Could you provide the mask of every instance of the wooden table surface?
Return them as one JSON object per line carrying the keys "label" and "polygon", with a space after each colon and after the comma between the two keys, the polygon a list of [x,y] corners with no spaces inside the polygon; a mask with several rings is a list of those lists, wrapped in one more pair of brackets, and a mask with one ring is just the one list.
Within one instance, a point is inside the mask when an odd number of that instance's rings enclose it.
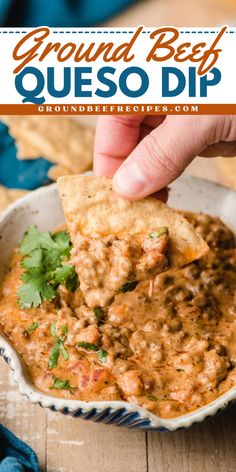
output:
{"label": "wooden table surface", "polygon": [[[21,397],[12,381],[8,366],[0,359],[0,421],[8,427],[23,440],[33,447],[38,454],[42,470],[49,472],[194,472],[236,472],[236,405],[221,415],[188,430],[172,433],[150,433],[131,431],[121,428],[97,424],[64,416],[41,408],[28,402],[25,398]],[[212,25],[227,22],[232,15],[230,8],[217,6],[217,1],[211,0],[145,0],[113,20],[110,24],[117,25],[136,25],[141,23],[147,25],[170,24],[186,26],[191,25]],[[231,162],[224,169],[224,164],[215,160],[198,158],[188,169],[188,173],[206,177],[213,180],[236,186],[236,180],[232,179]]]}

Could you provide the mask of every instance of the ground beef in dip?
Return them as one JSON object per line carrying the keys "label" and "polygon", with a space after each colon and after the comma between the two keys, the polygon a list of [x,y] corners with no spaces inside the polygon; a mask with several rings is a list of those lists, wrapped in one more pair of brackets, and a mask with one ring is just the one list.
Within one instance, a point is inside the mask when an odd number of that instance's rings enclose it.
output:
{"label": "ground beef in dip", "polygon": [[[88,309],[79,288],[73,295],[64,288],[60,288],[57,300],[53,303],[44,303],[37,309],[19,309],[16,292],[20,284],[21,269],[19,256],[14,254],[10,270],[3,284],[0,306],[0,322],[4,332],[24,360],[33,381],[40,390],[64,398],[88,400],[126,400],[137,404],[165,418],[175,417],[193,410],[213,400],[236,383],[236,251],[233,233],[218,219],[203,215],[186,214],[209,245],[211,251],[203,258],[182,269],[169,271],[156,277],[153,297],[149,297],[149,282],[141,282],[133,292],[119,294],[107,309]],[[68,330],[63,343],[69,355],[67,360],[61,354],[56,368],[48,368],[49,354],[55,342],[50,327],[55,323],[58,338],[63,335],[65,325]],[[26,329],[34,322],[39,325],[32,333]]]}
{"label": "ground beef in dip", "polygon": [[138,281],[147,280],[166,270],[169,266],[167,253],[169,238],[168,227],[162,227],[157,231],[153,231],[146,235],[142,241],[125,238],[120,239],[113,235],[106,236],[102,237],[96,234],[92,237],[87,237],[82,235],[76,231],[74,237],[75,243],[72,253],[71,261],[77,271],[80,281],[80,286],[82,291],[85,295],[88,306],[93,307],[99,305],[103,307],[109,305],[116,291],[128,291],[130,283],[132,285]]}

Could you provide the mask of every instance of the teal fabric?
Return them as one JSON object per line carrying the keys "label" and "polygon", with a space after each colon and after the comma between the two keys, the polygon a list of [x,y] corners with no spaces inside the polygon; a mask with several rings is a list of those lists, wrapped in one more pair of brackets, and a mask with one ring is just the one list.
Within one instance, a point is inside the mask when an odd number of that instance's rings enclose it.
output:
{"label": "teal fabric", "polygon": [[97,25],[103,22],[136,0],[1,0],[0,5],[0,24],[3,26],[40,26],[44,25],[51,26],[65,27],[88,26]]}
{"label": "teal fabric", "polygon": [[50,182],[46,174],[52,165],[53,164],[42,158],[31,160],[19,160],[16,156],[17,149],[14,140],[9,133],[7,126],[0,122],[0,184],[4,185],[10,188],[16,188],[33,190]]}
{"label": "teal fabric", "polygon": [[34,451],[27,445],[20,440],[8,430],[4,426],[0,425],[0,472],[40,472],[40,469],[37,457]]}

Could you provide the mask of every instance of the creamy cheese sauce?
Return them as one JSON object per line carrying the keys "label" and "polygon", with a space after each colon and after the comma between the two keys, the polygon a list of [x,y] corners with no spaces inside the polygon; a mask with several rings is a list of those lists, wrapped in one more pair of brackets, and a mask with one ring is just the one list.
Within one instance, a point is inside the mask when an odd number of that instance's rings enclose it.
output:
{"label": "creamy cheese sauce", "polygon": [[[205,215],[186,215],[209,244],[211,251],[203,258],[180,270],[171,270],[156,277],[151,297],[148,281],[141,282],[133,292],[116,295],[114,302],[97,317],[93,310],[87,307],[79,289],[73,294],[61,287],[54,303],[44,303],[37,309],[21,309],[18,304],[16,292],[21,282],[20,277],[22,270],[17,250],[13,257],[10,269],[3,283],[0,304],[0,323],[5,334],[24,360],[30,376],[37,387],[44,392],[65,398],[88,400],[125,400],[138,404],[165,418],[175,417],[195,409],[213,400],[236,383],[236,251],[233,233],[219,220]],[[64,344],[69,355],[68,361],[60,355],[57,368],[48,368],[49,354],[55,342],[51,333],[51,326],[54,322],[56,326],[57,336],[61,336],[66,325],[68,330]],[[51,389],[55,378],[68,381],[71,388]],[[25,332],[34,321],[38,323],[37,329],[30,333]],[[97,346],[97,350],[87,350],[85,342]],[[107,355],[100,356],[99,352]]]}
{"label": "creamy cheese sauce", "polygon": [[168,268],[169,266],[167,255],[169,237],[168,232],[168,228],[162,227],[158,231],[154,231],[144,235],[142,241],[135,241],[134,239],[120,238],[113,235],[106,236],[96,235],[92,237],[83,236],[76,230],[73,239],[75,243],[72,252],[71,262],[74,265],[79,277],[81,290],[85,296],[87,305],[91,307],[95,307],[99,305],[103,307],[109,305],[116,292],[129,283],[133,283],[137,281],[147,280]]}

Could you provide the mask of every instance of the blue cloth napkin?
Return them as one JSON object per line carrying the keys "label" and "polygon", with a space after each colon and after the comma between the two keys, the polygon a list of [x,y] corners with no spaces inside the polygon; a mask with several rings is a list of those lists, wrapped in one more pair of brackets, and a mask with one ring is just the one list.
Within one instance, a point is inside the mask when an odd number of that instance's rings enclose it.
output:
{"label": "blue cloth napkin", "polygon": [[53,164],[46,160],[47,159],[40,158],[32,160],[19,160],[16,156],[17,149],[14,140],[8,131],[8,127],[1,123],[0,124],[0,184],[10,188],[15,188],[33,190],[50,182],[47,176],[48,170]]}
{"label": "blue cloth napkin", "polygon": [[50,26],[62,27],[91,26],[103,22],[116,13],[135,1],[136,0],[24,0],[20,2],[17,0],[0,0],[0,26],[28,26],[32,27],[45,25]]}
{"label": "blue cloth napkin", "polygon": [[4,426],[0,425],[0,472],[40,472],[40,469],[37,457],[34,451],[27,445],[20,440],[8,430]]}

